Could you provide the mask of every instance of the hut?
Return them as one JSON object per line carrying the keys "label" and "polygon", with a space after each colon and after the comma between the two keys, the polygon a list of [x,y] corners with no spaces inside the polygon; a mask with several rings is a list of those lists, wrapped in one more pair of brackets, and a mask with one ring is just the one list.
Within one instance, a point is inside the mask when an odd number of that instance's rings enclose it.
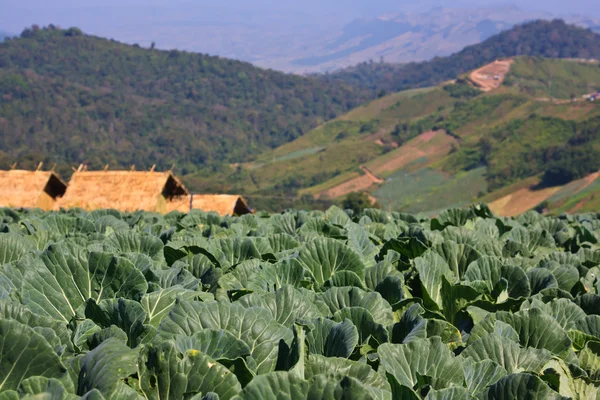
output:
{"label": "hut", "polygon": [[170,172],[140,171],[85,171],[77,170],[73,174],[69,183],[69,187],[64,196],[57,203],[58,208],[69,208],[78,207],[88,210],[111,208],[123,211],[133,211],[140,210],[165,213],[170,210],[169,202],[179,202],[182,198],[189,197],[189,193],[181,181]]}
{"label": "hut", "polygon": [[60,178],[57,174],[51,171],[38,171],[11,170],[7,171],[0,171],[0,207],[30,208],[40,208],[44,210],[52,210],[57,199],[64,195],[67,186]]}
{"label": "hut", "polygon": [[238,195],[214,195],[208,194],[204,195],[196,194],[191,194],[191,209],[198,209],[209,212],[212,211],[217,212],[220,216],[229,215],[242,215],[252,213],[252,211],[244,198]]}
{"label": "hut", "polygon": [[177,201],[170,202],[168,206],[168,211],[178,210],[176,211],[188,212],[192,209],[197,209],[209,212],[215,212],[222,216],[229,215],[242,215],[252,213],[252,209],[248,205],[245,199],[238,195],[210,194],[192,194],[181,198]]}

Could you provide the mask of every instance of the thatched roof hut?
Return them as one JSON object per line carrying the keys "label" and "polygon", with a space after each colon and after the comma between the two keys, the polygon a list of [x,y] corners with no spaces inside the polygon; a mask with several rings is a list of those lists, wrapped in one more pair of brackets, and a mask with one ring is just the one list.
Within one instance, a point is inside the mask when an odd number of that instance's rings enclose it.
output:
{"label": "thatched roof hut", "polygon": [[191,199],[192,209],[199,209],[207,212],[212,211],[216,212],[220,215],[244,215],[252,212],[245,199],[238,195],[205,195],[193,194]]}
{"label": "thatched roof hut", "polygon": [[65,193],[67,186],[58,175],[51,171],[37,171],[11,170],[9,171],[0,171],[0,206],[5,207],[28,208],[40,208],[46,210],[53,210],[55,201]]}
{"label": "thatched roof hut", "polygon": [[157,212],[168,212],[168,202],[176,201],[189,195],[189,193],[181,181],[170,172],[138,171],[75,171],[71,178],[67,192],[57,204],[61,208],[81,207],[88,210],[110,208],[122,211],[132,211],[141,210]]}
{"label": "thatched roof hut", "polygon": [[177,211],[187,212],[191,209],[197,209],[209,212],[217,212],[220,216],[231,215],[244,215],[252,212],[245,199],[238,195],[224,195],[202,194],[191,194],[193,195],[183,197],[176,201],[170,202],[167,207],[168,211],[178,210]]}

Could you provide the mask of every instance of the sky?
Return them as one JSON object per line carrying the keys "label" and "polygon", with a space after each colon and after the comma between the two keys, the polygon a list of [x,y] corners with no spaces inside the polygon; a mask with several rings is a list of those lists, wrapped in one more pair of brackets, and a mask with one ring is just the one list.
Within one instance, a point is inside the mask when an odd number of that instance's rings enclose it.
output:
{"label": "sky", "polygon": [[[483,7],[507,2],[496,1],[454,0],[420,0],[416,2],[412,0],[214,0],[0,0],[0,30],[18,33],[26,26],[34,24],[45,25],[50,23],[79,26],[85,30],[88,26],[92,28],[104,26],[109,30],[113,23],[121,23],[127,19],[133,25],[143,25],[155,13],[183,13],[188,12],[198,17],[203,23],[235,21],[248,15],[258,23],[264,23],[274,15],[294,18],[300,22],[325,16],[345,22],[362,17],[374,17],[387,12],[395,12],[426,11],[435,7]],[[600,0],[515,0],[513,4],[518,4],[519,8],[551,12],[557,14],[572,13],[600,17]]]}

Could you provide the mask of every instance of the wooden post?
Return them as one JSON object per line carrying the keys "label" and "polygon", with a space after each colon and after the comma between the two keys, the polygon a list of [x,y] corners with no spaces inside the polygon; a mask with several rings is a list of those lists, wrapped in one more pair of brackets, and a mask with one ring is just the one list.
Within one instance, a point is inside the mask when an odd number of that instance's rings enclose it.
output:
{"label": "wooden post", "polygon": [[17,167],[17,162],[15,162],[11,165],[10,169],[13,170]]}
{"label": "wooden post", "polygon": [[154,172],[156,167],[156,164],[153,164],[150,170],[150,172]]}
{"label": "wooden post", "polygon": [[38,167],[37,165],[36,171],[40,171],[41,170],[43,166],[43,162],[39,162]]}
{"label": "wooden post", "polygon": [[109,167],[109,164],[106,164],[104,167],[104,172],[108,171]]}

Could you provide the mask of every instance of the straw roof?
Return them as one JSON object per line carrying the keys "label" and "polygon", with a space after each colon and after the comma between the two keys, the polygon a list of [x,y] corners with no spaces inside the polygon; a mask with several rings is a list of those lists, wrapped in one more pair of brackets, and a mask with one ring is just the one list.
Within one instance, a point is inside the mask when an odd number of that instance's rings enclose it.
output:
{"label": "straw roof", "polygon": [[112,208],[124,211],[146,210],[145,211],[165,212],[169,201],[189,195],[189,193],[181,181],[170,172],[138,171],[77,171],[72,175],[67,192],[58,203],[58,207],[64,208],[79,207],[90,210],[105,208]]}
{"label": "straw roof", "polygon": [[189,211],[190,203],[192,209],[199,209],[208,212],[217,212],[220,216],[231,215],[244,215],[252,212],[245,199],[238,195],[211,195],[194,194],[187,197],[187,201],[182,200],[179,207],[176,208],[181,211]]}
{"label": "straw roof", "polygon": [[11,170],[9,171],[0,171],[0,206],[30,208],[37,207],[45,209],[52,209],[54,200],[63,195],[67,187],[57,174],[51,171],[37,171]]}

